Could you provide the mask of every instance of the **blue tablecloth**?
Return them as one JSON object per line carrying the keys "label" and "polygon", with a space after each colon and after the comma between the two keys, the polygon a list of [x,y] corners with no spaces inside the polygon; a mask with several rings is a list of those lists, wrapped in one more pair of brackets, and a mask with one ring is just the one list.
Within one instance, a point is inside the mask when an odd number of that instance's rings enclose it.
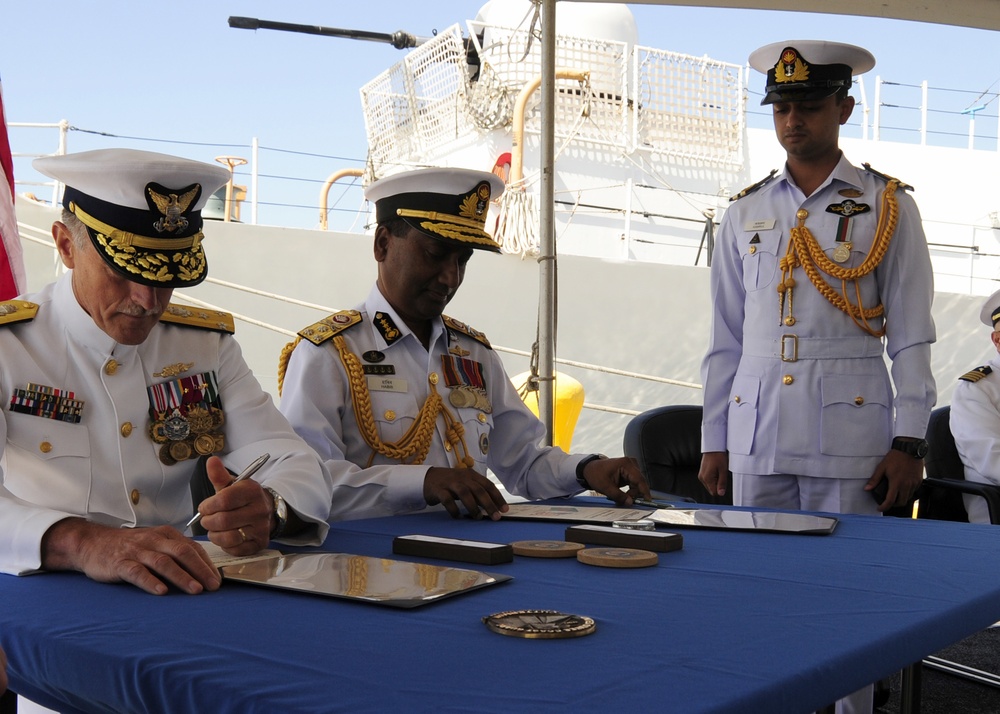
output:
{"label": "blue tablecloth", "polygon": [[[140,712],[517,711],[800,712],[811,711],[1000,619],[1000,527],[844,515],[833,536],[812,536],[685,530],[682,551],[661,554],[658,566],[632,570],[591,567],[574,560],[516,558],[512,564],[474,568],[513,575],[514,580],[409,611],[228,583],[215,594],[150,596],[130,586],[99,584],[77,574],[43,574],[26,577],[0,576],[0,641],[10,657],[11,688],[45,705],[63,710]],[[453,520],[442,513],[335,524],[324,550],[407,559],[390,553],[394,535],[418,533],[499,542],[527,539],[562,539],[566,523]],[[520,608],[557,610],[594,617],[598,630],[590,636],[565,640],[526,640],[492,634],[480,620],[489,613]]]}

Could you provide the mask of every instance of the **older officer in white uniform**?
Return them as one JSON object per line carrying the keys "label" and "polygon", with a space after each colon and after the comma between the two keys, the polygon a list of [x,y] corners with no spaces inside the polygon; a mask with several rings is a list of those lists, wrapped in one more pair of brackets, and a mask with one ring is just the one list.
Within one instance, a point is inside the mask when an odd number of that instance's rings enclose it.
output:
{"label": "older officer in white uniform", "polygon": [[[996,291],[985,301],[980,313],[980,320],[991,329],[991,340],[997,352],[987,364],[976,368],[962,376],[953,394],[951,404],[950,425],[956,446],[965,468],[965,478],[970,481],[1000,485],[1000,291]],[[966,494],[964,501],[970,522],[990,524],[989,514],[984,499]]]}
{"label": "older officer in white uniform", "polygon": [[[39,293],[0,304],[0,388],[6,396],[0,414],[0,448],[3,456],[0,495],[0,571],[16,574],[39,570],[76,569],[99,581],[128,581],[154,594],[166,593],[167,582],[190,594],[218,588],[221,578],[203,548],[181,533],[197,507],[210,540],[232,554],[249,555],[265,546],[272,537],[317,544],[325,538],[332,485],[316,455],[297,437],[252,375],[234,339],[231,315],[168,303],[174,288],[199,284],[206,276],[201,210],[209,196],[230,178],[225,168],[160,154],[128,150],[102,150],[35,160],[41,172],[66,184],[62,219],[52,226],[56,247],[69,272]],[[200,456],[207,456],[206,471],[216,494],[194,504],[189,485]],[[271,458],[253,479],[233,485],[229,469],[240,471],[264,452]]]}
{"label": "older officer in white uniform", "polygon": [[375,202],[378,225],[373,242],[379,277],[366,300],[355,309],[338,312],[299,332],[300,338],[286,350],[281,409],[298,433],[320,454],[336,482],[332,518],[347,519],[411,512],[441,503],[454,517],[460,514],[459,502],[469,513],[497,518],[507,507],[501,493],[485,475],[490,468],[511,493],[533,499],[570,495],[590,487],[623,504],[632,502],[621,485],[648,496],[648,489],[633,460],[567,454],[557,447],[541,446],[545,428],[521,401],[485,335],[442,313],[464,279],[465,266],[475,250],[499,251],[499,247],[484,229],[489,202],[503,190],[503,182],[491,173],[459,169],[422,169],[386,177],[368,186],[365,197]]}
{"label": "older officer in white uniform", "polygon": [[[785,169],[741,193],[725,214],[716,240],[711,275],[712,331],[702,370],[704,389],[701,480],[712,494],[724,493],[731,470],[734,504],[845,513],[873,513],[906,501],[919,485],[926,444],[923,439],[936,392],[930,366],[930,346],[936,336],[931,314],[932,270],[918,212],[904,185],[870,169],[853,167],[839,149],[839,130],[853,112],[854,99],[848,95],[853,77],[874,67],[874,57],[861,47],[822,41],[786,41],[765,46],[751,54],[750,65],[768,76],[763,104],[772,106],[776,137],[786,153]],[[870,686],[838,704],[838,711],[872,711]],[[887,491],[878,503],[871,493],[884,478]],[[891,381],[883,360],[883,346],[893,364]]]}

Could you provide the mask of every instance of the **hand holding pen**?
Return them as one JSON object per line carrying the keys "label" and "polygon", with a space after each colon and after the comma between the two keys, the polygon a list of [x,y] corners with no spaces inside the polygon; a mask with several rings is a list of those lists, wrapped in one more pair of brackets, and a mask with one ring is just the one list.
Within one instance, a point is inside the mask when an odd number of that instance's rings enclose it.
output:
{"label": "hand holding pen", "polygon": [[[229,485],[230,486],[251,477],[262,466],[266,463],[269,458],[269,454],[265,453],[259,457],[246,467]],[[186,528],[189,528],[200,521],[202,514],[199,510],[186,525]]]}

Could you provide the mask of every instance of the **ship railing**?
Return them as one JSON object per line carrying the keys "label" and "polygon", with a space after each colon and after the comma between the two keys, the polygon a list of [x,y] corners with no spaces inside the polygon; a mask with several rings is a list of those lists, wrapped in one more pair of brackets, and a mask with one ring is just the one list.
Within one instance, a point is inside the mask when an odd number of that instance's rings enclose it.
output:
{"label": "ship railing", "polygon": [[[745,69],[741,66],[619,42],[561,35],[556,48],[556,69],[585,71],[589,78],[583,87],[577,80],[557,80],[554,114],[555,138],[611,148],[628,154],[642,148],[671,157],[737,169],[744,164]],[[419,162],[459,141],[511,126],[515,101],[522,89],[538,79],[541,72],[541,44],[526,30],[469,23],[479,65],[472,67],[459,25],[454,25],[408,53],[406,57],[361,88],[373,176],[388,175],[396,166]],[[538,134],[541,120],[537,112],[529,112],[525,130]]]}

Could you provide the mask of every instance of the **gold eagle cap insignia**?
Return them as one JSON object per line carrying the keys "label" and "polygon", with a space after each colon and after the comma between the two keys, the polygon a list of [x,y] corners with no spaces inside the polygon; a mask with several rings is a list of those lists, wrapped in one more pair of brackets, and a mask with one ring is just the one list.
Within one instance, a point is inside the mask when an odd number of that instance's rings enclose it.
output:
{"label": "gold eagle cap insignia", "polygon": [[147,191],[150,201],[163,216],[152,225],[157,232],[170,232],[186,229],[190,222],[184,215],[201,192],[201,184],[194,184],[178,193],[170,192],[162,193],[156,189],[168,190],[163,187],[152,184],[148,184]]}

